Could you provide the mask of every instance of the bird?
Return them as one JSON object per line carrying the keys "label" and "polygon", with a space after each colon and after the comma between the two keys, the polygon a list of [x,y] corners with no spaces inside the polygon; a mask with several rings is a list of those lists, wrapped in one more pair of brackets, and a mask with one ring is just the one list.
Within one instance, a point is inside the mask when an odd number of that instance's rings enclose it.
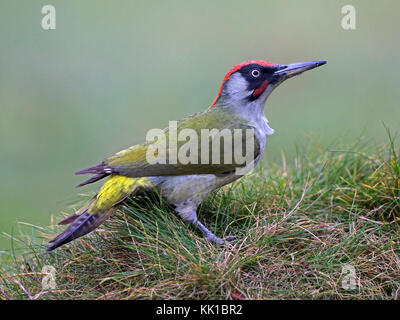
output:
{"label": "bird", "polygon": [[[69,225],[64,231],[50,241],[46,251],[51,251],[91,232],[104,222],[129,198],[133,198],[148,191],[156,191],[175,211],[185,222],[192,225],[201,232],[207,241],[220,245],[235,240],[235,235],[219,238],[197,219],[197,210],[202,201],[213,191],[238,179],[247,174],[260,161],[266,146],[267,136],[274,133],[264,113],[264,105],[271,92],[287,79],[328,63],[320,60],[285,64],[277,64],[261,60],[249,60],[232,67],[224,76],[217,95],[211,105],[203,111],[187,117],[175,123],[174,133],[170,126],[162,131],[165,136],[123,150],[105,159],[99,164],[76,172],[75,174],[91,174],[91,177],[76,187],[80,187],[107,178],[99,190],[80,210],[58,223],[60,225]],[[218,135],[211,136],[200,149],[199,143],[190,143],[188,149],[195,155],[191,159],[203,161],[177,161],[176,154],[187,140],[179,141],[179,136],[185,129],[200,136],[204,130],[213,130],[229,132],[241,131],[243,135],[233,142],[211,149],[209,143],[213,143]],[[248,145],[253,145],[249,161],[245,163],[224,157],[230,145],[233,153],[243,155],[243,150]],[[168,148],[163,152],[154,146],[163,141]],[[244,130],[250,130],[250,134],[244,137]],[[149,155],[151,154],[158,157],[155,162]],[[211,157],[215,155],[220,158],[217,162]],[[187,155],[187,150],[181,154]],[[251,169],[240,170],[247,167]]]}

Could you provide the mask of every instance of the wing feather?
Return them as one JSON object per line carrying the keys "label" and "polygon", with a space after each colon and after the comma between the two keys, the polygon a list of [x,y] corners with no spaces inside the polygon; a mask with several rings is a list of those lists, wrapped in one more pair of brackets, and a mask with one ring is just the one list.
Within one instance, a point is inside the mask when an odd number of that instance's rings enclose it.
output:
{"label": "wing feather", "polygon": [[[260,144],[255,133],[255,128],[250,123],[216,107],[199,114],[194,115],[178,122],[177,136],[171,133],[168,128],[164,129],[164,137],[125,149],[104,160],[101,164],[77,172],[77,174],[96,174],[95,178],[87,179],[88,183],[99,180],[96,178],[112,174],[116,174],[131,177],[165,176],[178,175],[205,174],[219,174],[232,171],[245,165],[245,163],[238,163],[232,154],[239,151],[243,152],[250,139],[254,142],[254,160],[260,153]],[[211,137],[206,145],[201,143],[202,129],[222,131],[227,130],[233,134],[234,130],[242,130],[242,140],[232,139],[232,144],[230,161],[226,161],[226,152],[229,152],[229,148],[225,149],[225,140],[218,134]],[[195,156],[191,157],[193,150],[197,157],[197,161],[186,163],[176,162],[178,153],[182,150],[183,146],[187,152],[186,156],[193,160]],[[199,139],[182,138],[190,131],[184,132],[183,129],[191,129]],[[156,155],[158,162],[148,161],[148,153]],[[212,146],[220,139],[219,148],[215,151]],[[252,137],[245,134],[245,129],[253,130]],[[220,162],[214,161],[213,151],[217,156]],[[165,152],[160,151],[160,146],[165,146]],[[208,163],[204,163],[203,159],[208,159]]]}

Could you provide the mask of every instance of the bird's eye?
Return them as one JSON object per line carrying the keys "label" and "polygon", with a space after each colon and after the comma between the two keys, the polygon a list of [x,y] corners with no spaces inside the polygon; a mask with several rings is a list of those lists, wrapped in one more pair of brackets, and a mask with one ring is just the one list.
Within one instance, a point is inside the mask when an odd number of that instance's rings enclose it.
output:
{"label": "bird's eye", "polygon": [[256,78],[260,76],[260,71],[256,69],[254,71],[253,69],[251,73],[252,75],[252,76]]}

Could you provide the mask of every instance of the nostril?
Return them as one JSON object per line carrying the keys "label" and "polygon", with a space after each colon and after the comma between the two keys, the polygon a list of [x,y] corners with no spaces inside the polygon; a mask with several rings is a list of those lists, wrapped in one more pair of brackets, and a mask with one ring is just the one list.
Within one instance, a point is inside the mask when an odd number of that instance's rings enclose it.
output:
{"label": "nostril", "polygon": [[273,71],[276,73],[280,73],[280,71],[285,69],[289,67],[286,65],[282,65],[278,64],[274,66]]}

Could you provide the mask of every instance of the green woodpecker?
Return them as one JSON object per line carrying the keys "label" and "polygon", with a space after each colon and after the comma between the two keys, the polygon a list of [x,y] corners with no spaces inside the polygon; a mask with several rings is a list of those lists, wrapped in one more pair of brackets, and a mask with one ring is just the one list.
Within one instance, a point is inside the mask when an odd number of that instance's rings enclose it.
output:
{"label": "green woodpecker", "polygon": [[[325,64],[327,61],[310,61],[283,65],[262,61],[247,61],[235,66],[225,75],[216,98],[206,111],[188,117],[177,122],[173,133],[169,127],[163,131],[164,135],[143,144],[137,145],[117,153],[95,166],[76,172],[76,174],[93,174],[93,176],[78,186],[82,186],[108,177],[98,193],[78,212],[60,222],[61,225],[70,224],[65,230],[51,241],[46,251],[50,251],[90,232],[99,226],[114,213],[124,200],[143,192],[156,190],[167,202],[174,206],[175,210],[184,221],[193,225],[202,232],[207,240],[220,244],[233,239],[233,235],[222,239],[216,236],[197,219],[196,211],[200,204],[212,191],[240,178],[246,171],[237,170],[246,167],[252,168],[259,162],[266,145],[266,136],[273,133],[264,114],[264,105],[267,98],[276,87],[287,79],[303,72]],[[186,142],[180,135],[184,129],[188,132],[202,137],[202,131],[207,130],[231,132],[241,131],[241,135],[234,136],[232,141],[222,147],[212,145],[218,135],[209,135],[206,143],[200,143],[198,138],[192,140],[188,149],[192,154],[190,159],[200,161],[178,161],[176,155]],[[242,155],[250,141],[252,146],[250,163],[244,163],[225,156],[229,152]],[[250,130],[251,134],[245,136],[242,130]],[[164,143],[165,151],[159,148]],[[218,161],[214,161],[215,151]],[[149,153],[153,158],[149,160]],[[154,162],[154,156],[158,157]]]}

